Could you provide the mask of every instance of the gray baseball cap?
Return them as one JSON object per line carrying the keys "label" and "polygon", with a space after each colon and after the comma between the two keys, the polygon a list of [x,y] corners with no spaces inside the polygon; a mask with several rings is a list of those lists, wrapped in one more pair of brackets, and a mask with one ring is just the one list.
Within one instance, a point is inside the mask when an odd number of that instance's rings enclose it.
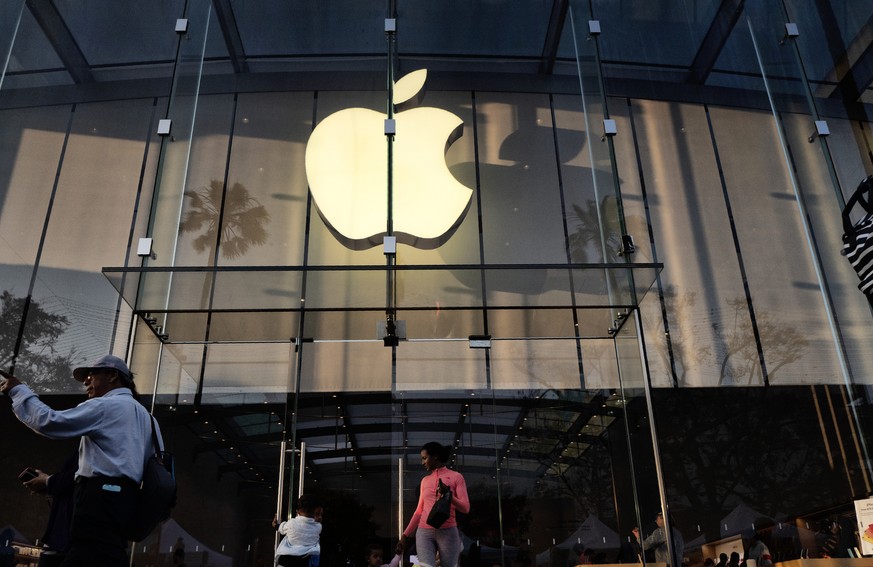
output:
{"label": "gray baseball cap", "polygon": [[116,370],[122,374],[128,379],[130,379],[131,374],[129,369],[125,362],[119,357],[112,355],[106,355],[94,361],[91,365],[75,368],[73,371],[73,378],[82,383],[91,371],[101,369]]}

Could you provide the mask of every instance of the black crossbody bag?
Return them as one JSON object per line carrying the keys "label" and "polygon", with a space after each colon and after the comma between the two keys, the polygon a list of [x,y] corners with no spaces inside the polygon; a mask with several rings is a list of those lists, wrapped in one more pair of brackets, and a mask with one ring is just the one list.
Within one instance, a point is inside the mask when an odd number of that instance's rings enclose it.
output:
{"label": "black crossbody bag", "polygon": [[172,509],[176,504],[177,490],[174,472],[174,462],[172,454],[163,450],[160,446],[157,436],[154,417],[150,415],[152,430],[152,442],[154,451],[150,454],[145,463],[142,482],[138,491],[135,516],[127,534],[128,540],[137,542],[144,539],[162,522],[169,518]]}
{"label": "black crossbody bag", "polygon": [[434,504],[426,520],[427,524],[434,528],[439,528],[450,516],[451,510],[452,492],[447,486],[443,484],[442,480],[438,479],[439,485],[443,492],[438,500]]}

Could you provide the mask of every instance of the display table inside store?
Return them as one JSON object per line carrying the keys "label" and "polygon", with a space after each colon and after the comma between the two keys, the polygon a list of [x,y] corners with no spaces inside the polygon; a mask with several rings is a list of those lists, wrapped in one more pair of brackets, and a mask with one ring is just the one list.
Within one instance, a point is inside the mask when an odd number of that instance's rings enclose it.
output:
{"label": "display table inside store", "polygon": [[774,567],[873,567],[873,557],[864,557],[860,558],[825,558],[803,559],[798,559],[774,563]]}
{"label": "display table inside store", "polygon": [[29,567],[38,565],[41,549],[31,545],[14,542],[12,542],[12,546],[15,550],[15,565],[17,566],[24,565]]}

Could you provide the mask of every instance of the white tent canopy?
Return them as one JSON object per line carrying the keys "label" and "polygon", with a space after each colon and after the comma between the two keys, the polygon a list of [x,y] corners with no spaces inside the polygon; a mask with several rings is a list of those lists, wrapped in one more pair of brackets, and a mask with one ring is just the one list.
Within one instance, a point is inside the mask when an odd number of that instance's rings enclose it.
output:
{"label": "white tent canopy", "polygon": [[620,539],[617,533],[607,526],[594,515],[589,515],[585,520],[570,536],[556,546],[563,549],[572,549],[576,544],[580,544],[587,548],[596,549],[614,549],[620,547]]}
{"label": "white tent canopy", "polygon": [[720,520],[720,534],[722,538],[734,535],[754,532],[757,524],[760,524],[762,520],[767,520],[770,522],[775,523],[773,519],[751,508],[744,503],[740,503],[726,516]]}
{"label": "white tent canopy", "polygon": [[[571,549],[578,544],[588,549],[617,549],[621,546],[619,535],[593,515],[589,515],[581,525],[568,537],[553,547],[559,549]],[[549,564],[551,548],[536,555],[536,565],[542,565]]]}
{"label": "white tent canopy", "polygon": [[[10,539],[10,544],[13,542],[21,543],[30,545],[32,542],[12,525],[10,524],[0,528],[0,534],[2,534]],[[0,541],[0,545],[6,545],[6,541]]]}
{"label": "white tent canopy", "polygon": [[160,530],[152,534],[147,540],[138,544],[140,547],[144,544],[157,545],[160,552],[172,553],[177,543],[184,545],[187,564],[200,564],[197,558],[208,557],[208,566],[213,567],[234,567],[232,558],[208,547],[184,530],[172,517],[162,524]]}

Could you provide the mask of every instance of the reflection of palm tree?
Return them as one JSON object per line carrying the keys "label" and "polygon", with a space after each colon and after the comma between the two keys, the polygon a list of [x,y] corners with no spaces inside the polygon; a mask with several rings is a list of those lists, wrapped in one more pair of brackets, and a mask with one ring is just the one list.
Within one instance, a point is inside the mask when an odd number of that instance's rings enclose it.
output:
{"label": "reflection of palm tree", "polygon": [[[263,245],[267,240],[268,234],[263,226],[270,221],[270,216],[265,207],[249,195],[248,191],[241,183],[234,183],[225,195],[223,183],[219,180],[212,179],[208,187],[204,186],[192,191],[185,191],[184,195],[190,199],[189,207],[180,224],[180,232],[198,232],[205,225],[205,232],[193,240],[193,247],[197,252],[210,251],[210,263],[217,245],[221,247],[222,256],[230,259],[237,258],[246,253],[251,245]],[[220,244],[217,238],[219,221],[221,221],[221,236]],[[224,197],[224,208],[222,217],[222,197]]]}
{"label": "reflection of palm tree", "polygon": [[[620,256],[621,230],[617,216],[613,210],[611,215],[608,204],[609,198],[605,198],[601,213],[598,214],[597,205],[593,199],[587,199],[585,208],[575,204],[572,207],[576,225],[569,237],[569,244],[572,261],[586,263],[592,261],[589,257],[592,253],[598,260],[606,262],[617,262]],[[606,246],[600,246],[605,236]],[[602,258],[605,247],[607,257]],[[601,218],[604,224],[601,228]]]}
{"label": "reflection of palm tree", "polygon": [[[269,235],[263,226],[270,221],[270,216],[265,207],[249,195],[248,191],[241,183],[234,183],[226,193],[222,181],[213,178],[208,186],[204,186],[192,191],[185,191],[184,195],[190,200],[189,207],[185,213],[179,227],[180,232],[200,232],[205,225],[205,231],[194,239],[192,245],[197,252],[209,251],[208,265],[214,265],[216,248],[220,246],[222,257],[230,259],[237,258],[246,253],[251,245],[260,245],[265,244]],[[206,308],[212,277],[205,277],[201,299],[201,307]]]}
{"label": "reflection of palm tree", "polygon": [[624,225],[620,220],[620,214],[615,196],[607,195],[602,198],[599,205],[594,199],[587,199],[584,206],[573,204],[568,226],[570,231],[568,244],[572,261],[582,263],[598,262],[619,263],[624,261],[623,250],[623,232],[645,234],[647,225],[645,219],[638,215],[628,214],[624,216]]}

